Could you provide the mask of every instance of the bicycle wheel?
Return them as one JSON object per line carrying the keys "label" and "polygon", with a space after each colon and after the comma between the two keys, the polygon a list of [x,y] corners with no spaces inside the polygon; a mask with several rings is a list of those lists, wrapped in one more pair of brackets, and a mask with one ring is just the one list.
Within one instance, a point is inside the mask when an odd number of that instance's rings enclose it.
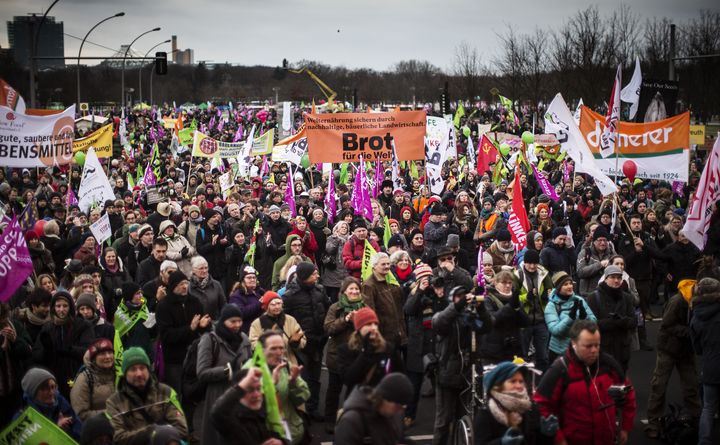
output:
{"label": "bicycle wheel", "polygon": [[454,445],[470,445],[474,444],[473,439],[472,420],[469,415],[466,415],[461,418],[455,423],[454,440]]}

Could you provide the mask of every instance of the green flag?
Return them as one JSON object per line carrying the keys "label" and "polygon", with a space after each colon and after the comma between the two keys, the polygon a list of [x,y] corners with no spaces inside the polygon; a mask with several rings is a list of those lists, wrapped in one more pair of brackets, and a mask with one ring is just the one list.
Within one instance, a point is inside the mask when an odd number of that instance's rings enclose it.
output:
{"label": "green flag", "polygon": [[257,243],[256,239],[257,235],[260,225],[260,218],[257,218],[254,226],[253,233],[252,242],[245,256],[245,261],[249,264],[254,267],[255,256],[257,247]]}
{"label": "green flag", "polygon": [[135,183],[138,183],[143,180],[144,174],[144,170],[141,164],[142,163],[138,163],[136,169],[136,178]]}
{"label": "green flag", "polygon": [[517,120],[513,110],[513,101],[503,96],[498,94],[498,97],[501,103],[506,109],[508,113],[508,118],[509,118],[514,122]]}
{"label": "green flag", "polygon": [[127,176],[128,189],[131,191],[135,186],[135,182],[131,174],[128,171]]}
{"label": "green flag", "polygon": [[52,421],[38,412],[33,407],[28,407],[12,422],[0,433],[0,444],[56,444],[77,445],[77,443],[63,430]]}
{"label": "green flag", "polygon": [[[370,242],[366,238],[365,242],[363,255],[361,269],[361,281],[365,281],[367,279],[372,275],[371,258],[377,253]],[[395,285],[399,286],[399,283],[391,271],[386,276],[386,280],[388,284]]]}
{"label": "green flag", "polygon": [[387,250],[389,241],[392,236],[391,230],[389,226],[389,220],[387,216],[384,216],[384,229],[383,240],[385,248],[386,248]]}
{"label": "green flag", "polygon": [[410,175],[412,179],[418,179],[419,177],[419,175],[416,163],[415,161],[409,161],[410,163]]}
{"label": "green flag", "polygon": [[457,109],[454,118],[454,125],[456,128],[460,128],[460,124],[461,116],[462,118],[465,114],[464,106],[463,105],[459,100]]}
{"label": "green flag", "polygon": [[341,166],[339,182],[341,184],[347,184],[348,178],[348,167],[349,163],[342,163]]}
{"label": "green flag", "polygon": [[118,331],[116,330],[114,334],[113,346],[114,350],[115,362],[114,368],[115,368],[115,381],[116,387],[122,375],[122,358],[124,350],[122,342]]}
{"label": "green flag", "polygon": [[282,437],[286,437],[282,419],[280,415],[278,402],[276,394],[276,389],[273,381],[272,374],[267,364],[261,342],[257,342],[254,351],[252,358],[243,365],[243,369],[247,369],[251,367],[256,367],[260,369],[262,373],[261,384],[262,392],[264,397],[266,409],[266,425],[268,429],[277,433]]}

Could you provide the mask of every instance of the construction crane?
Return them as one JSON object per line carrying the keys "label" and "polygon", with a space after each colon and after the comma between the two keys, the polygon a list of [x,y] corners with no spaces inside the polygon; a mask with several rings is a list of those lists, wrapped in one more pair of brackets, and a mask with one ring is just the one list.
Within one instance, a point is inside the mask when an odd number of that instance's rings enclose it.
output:
{"label": "construction crane", "polygon": [[305,73],[314,81],[321,91],[326,98],[328,104],[327,105],[329,111],[335,111],[338,106],[334,103],[337,93],[333,90],[324,82],[308,68],[304,67],[300,69],[290,69],[287,59],[283,59],[283,69],[295,74],[300,74]]}

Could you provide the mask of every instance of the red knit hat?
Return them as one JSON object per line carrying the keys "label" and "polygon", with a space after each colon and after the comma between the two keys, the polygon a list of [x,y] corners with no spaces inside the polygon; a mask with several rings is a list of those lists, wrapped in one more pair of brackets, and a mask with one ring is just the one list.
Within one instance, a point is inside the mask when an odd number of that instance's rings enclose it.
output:
{"label": "red knit hat", "polygon": [[107,351],[114,352],[113,343],[109,340],[105,338],[100,338],[91,344],[88,349],[89,357],[91,361],[101,352]]}
{"label": "red knit hat", "polygon": [[262,310],[266,311],[271,301],[275,299],[281,299],[280,295],[275,292],[271,291],[266,291],[264,295],[261,297],[260,301],[262,309]]}
{"label": "red knit hat", "polygon": [[368,307],[363,307],[356,311],[353,316],[353,321],[355,330],[358,331],[364,326],[371,323],[379,323],[378,318],[374,310]]}

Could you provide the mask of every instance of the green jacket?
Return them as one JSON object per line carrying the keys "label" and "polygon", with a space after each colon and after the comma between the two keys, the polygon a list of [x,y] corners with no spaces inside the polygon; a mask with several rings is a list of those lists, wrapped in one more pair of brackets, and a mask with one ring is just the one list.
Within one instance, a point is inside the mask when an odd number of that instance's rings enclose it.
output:
{"label": "green jacket", "polygon": [[[276,291],[285,286],[285,283],[280,281],[280,272],[289,259],[292,255],[290,246],[291,242],[295,239],[300,239],[300,236],[296,234],[292,234],[287,236],[285,244],[285,255],[284,255],[276,260],[273,266],[272,281],[272,287],[274,291]],[[311,260],[301,253],[300,255],[304,261],[309,261]]]}
{"label": "green jacket", "polygon": [[[532,298],[528,298],[528,288],[525,275],[526,273],[522,265],[513,271],[516,279],[515,287],[519,290],[519,298],[521,306],[527,315],[529,315],[532,323],[544,320],[544,311],[547,304],[549,294],[553,289],[552,280],[548,271],[542,265],[537,265],[539,301],[535,302]],[[534,320],[533,313],[535,314]]]}
{"label": "green jacket", "polygon": [[[114,443],[118,445],[125,445],[146,444],[150,443],[151,435],[155,426],[159,424],[169,424],[176,428],[184,439],[188,439],[187,421],[178,401],[176,392],[169,386],[158,382],[151,374],[150,388],[145,400],[141,399],[136,392],[129,388],[124,377],[120,381],[117,391],[107,400],[106,413],[114,430]],[[152,424],[147,418],[152,419]]]}
{"label": "green jacket", "polygon": [[281,416],[287,422],[292,438],[292,445],[299,444],[304,435],[304,428],[303,419],[299,413],[301,408],[310,396],[310,390],[306,383],[299,375],[293,385],[290,383],[287,365],[281,370],[278,383],[276,385],[277,397]]}

